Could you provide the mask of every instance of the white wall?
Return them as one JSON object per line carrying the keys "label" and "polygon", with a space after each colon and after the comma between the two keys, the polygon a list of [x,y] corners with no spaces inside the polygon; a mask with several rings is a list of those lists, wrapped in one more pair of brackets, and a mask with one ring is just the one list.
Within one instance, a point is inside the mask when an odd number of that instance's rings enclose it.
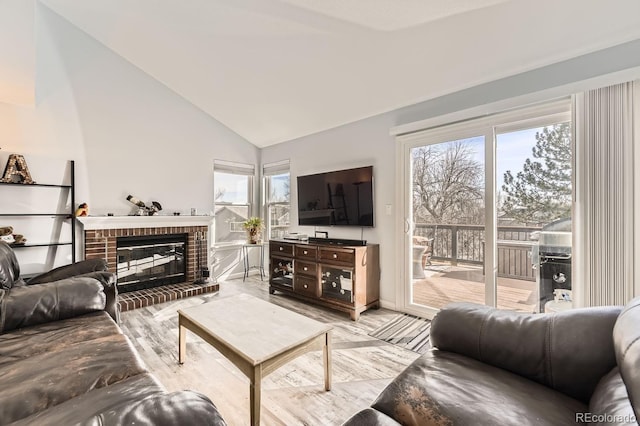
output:
{"label": "white wall", "polygon": [[76,160],[77,203],[88,202],[91,215],[101,215],[111,212],[117,215],[127,215],[133,206],[125,198],[129,193],[146,202],[153,200],[160,202],[166,215],[176,211],[187,213],[192,206],[207,214],[213,203],[213,159],[218,158],[257,164],[260,155],[257,148],[158,82],[100,44],[43,6],[38,5],[36,22],[37,30],[36,107],[24,107],[0,103],[0,166],[5,165],[7,154],[13,152],[23,154],[26,158],[43,157]]}
{"label": "white wall", "polygon": [[35,0],[0,0],[0,102],[22,105],[33,105],[35,98],[35,27],[34,22]]}
{"label": "white wall", "polygon": [[[160,202],[166,213],[177,211],[186,214],[193,206],[200,212],[208,213],[213,203],[213,159],[218,158],[253,163],[258,161],[258,149],[158,82],[71,25],[45,7],[41,7],[43,28],[39,42],[44,46],[51,39],[49,52],[38,65],[38,69],[47,70],[53,61],[60,61],[65,68],[69,89],[73,96],[88,169],[89,203],[91,214],[97,215],[109,212],[119,215],[128,213],[132,206],[125,198],[130,193],[146,202],[153,200]],[[52,88],[61,86],[53,83]]]}
{"label": "white wall", "polygon": [[[389,130],[395,123],[393,114],[385,114],[288,142],[264,148],[261,160],[263,164],[289,158],[291,175],[291,197],[292,212],[291,216],[292,230],[313,236],[315,230],[328,231],[330,237],[354,239],[364,239],[372,243],[380,244],[381,274],[381,298],[383,305],[395,307],[394,287],[396,256],[394,249],[394,223],[395,215],[385,215],[385,205],[391,205],[393,210],[395,202],[395,148],[394,139],[389,136]],[[369,228],[297,226],[297,176],[373,164],[374,180],[375,228]]]}

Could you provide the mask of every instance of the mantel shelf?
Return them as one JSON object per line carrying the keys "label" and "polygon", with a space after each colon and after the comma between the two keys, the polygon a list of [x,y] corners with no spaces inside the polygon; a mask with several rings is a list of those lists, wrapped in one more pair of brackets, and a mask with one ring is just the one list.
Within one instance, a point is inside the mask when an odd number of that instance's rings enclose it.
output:
{"label": "mantel shelf", "polygon": [[167,216],[155,215],[153,216],[95,216],[77,217],[78,222],[82,223],[84,230],[97,230],[110,229],[133,228],[150,228],[170,226],[212,226],[213,216]]}

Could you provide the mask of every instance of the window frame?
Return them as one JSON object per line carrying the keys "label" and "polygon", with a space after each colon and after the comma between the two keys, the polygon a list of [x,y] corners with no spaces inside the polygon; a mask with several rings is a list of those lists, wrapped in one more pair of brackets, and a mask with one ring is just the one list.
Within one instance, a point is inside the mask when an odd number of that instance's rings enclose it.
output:
{"label": "window frame", "polygon": [[[288,159],[263,165],[263,207],[266,228],[265,233],[268,239],[277,238],[282,238],[284,235],[280,237],[272,235],[274,226],[271,221],[271,212],[273,208],[280,207],[289,207],[289,215],[291,215],[291,180],[290,163]],[[286,175],[288,175],[289,183],[289,195],[287,201],[272,201],[270,197],[272,186],[272,178],[276,176]],[[285,234],[292,224],[289,218],[289,222],[283,230]]]}
{"label": "window frame", "polygon": [[[233,162],[224,160],[214,160],[213,175],[213,184],[214,198],[213,202],[214,220],[214,227],[211,240],[213,245],[232,245],[244,243],[244,230],[238,231],[239,223],[243,222],[230,222],[230,228],[235,228],[229,232],[241,234],[240,238],[229,241],[217,241],[218,225],[218,216],[216,209],[221,206],[226,206],[247,207],[247,218],[252,217],[255,211],[254,198],[255,165],[251,164]],[[243,176],[247,176],[247,203],[238,203],[219,201],[215,201],[216,185],[216,174],[221,174]]]}

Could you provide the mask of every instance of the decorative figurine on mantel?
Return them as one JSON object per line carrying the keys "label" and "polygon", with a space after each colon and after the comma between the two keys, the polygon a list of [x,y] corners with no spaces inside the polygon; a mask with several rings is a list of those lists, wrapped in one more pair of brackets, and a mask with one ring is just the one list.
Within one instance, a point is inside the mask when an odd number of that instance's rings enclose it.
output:
{"label": "decorative figurine on mantel", "polygon": [[143,202],[132,195],[128,195],[126,199],[133,204],[139,208],[129,215],[142,216],[151,216],[156,214],[157,212],[162,210],[162,207],[160,203],[155,201],[152,201],[150,206],[148,206]]}
{"label": "decorative figurine on mantel", "polygon": [[88,216],[88,204],[86,203],[81,203],[78,207],[75,212],[75,216],[78,217],[84,217]]}

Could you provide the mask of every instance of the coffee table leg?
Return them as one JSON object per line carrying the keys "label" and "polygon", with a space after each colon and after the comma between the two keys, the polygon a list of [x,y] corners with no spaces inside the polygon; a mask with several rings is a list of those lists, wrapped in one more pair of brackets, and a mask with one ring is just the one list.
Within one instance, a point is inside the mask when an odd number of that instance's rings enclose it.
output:
{"label": "coffee table leg", "polygon": [[261,390],[262,367],[259,363],[259,365],[255,366],[253,372],[253,377],[251,378],[250,389],[250,422],[252,426],[260,426]]}
{"label": "coffee table leg", "polygon": [[331,382],[332,376],[331,378],[332,373],[331,368],[331,331],[328,331],[325,335],[325,344],[323,347],[324,369],[325,383],[325,390],[328,391],[331,389]]}
{"label": "coffee table leg", "polygon": [[[184,363],[186,352],[186,333],[187,329],[183,326],[179,324],[179,363],[182,364]],[[180,318],[179,321],[180,323]]]}

